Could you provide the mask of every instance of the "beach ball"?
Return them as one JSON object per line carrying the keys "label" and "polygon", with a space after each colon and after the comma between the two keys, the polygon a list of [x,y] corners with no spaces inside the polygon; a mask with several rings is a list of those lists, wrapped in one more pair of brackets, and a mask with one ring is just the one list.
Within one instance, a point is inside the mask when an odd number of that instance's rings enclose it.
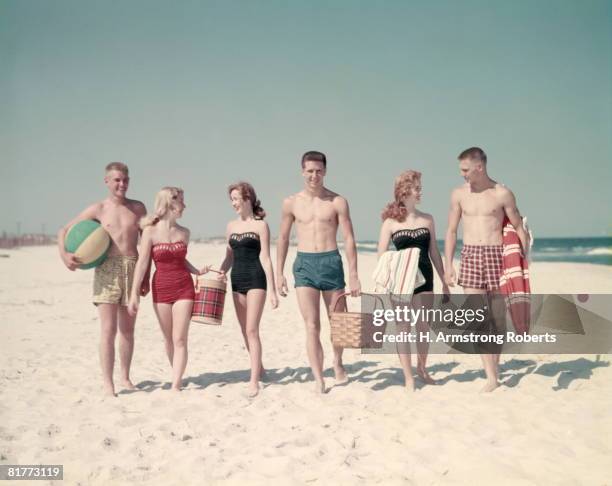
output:
{"label": "beach ball", "polygon": [[102,263],[105,259],[111,244],[111,238],[98,221],[92,220],[83,220],[73,225],[68,231],[65,238],[65,248],[67,252],[72,253],[83,263],[78,268],[85,269],[94,268]]}

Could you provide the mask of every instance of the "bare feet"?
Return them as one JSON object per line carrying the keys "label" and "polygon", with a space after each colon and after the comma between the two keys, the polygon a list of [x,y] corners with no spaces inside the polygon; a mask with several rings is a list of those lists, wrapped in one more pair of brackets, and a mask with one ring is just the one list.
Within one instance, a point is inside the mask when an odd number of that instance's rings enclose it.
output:
{"label": "bare feet", "polygon": [[413,393],[415,390],[415,385],[414,380],[411,376],[409,380],[408,378],[405,382],[405,390],[410,393]]}
{"label": "bare feet", "polygon": [[264,382],[268,382],[269,381],[269,377],[266,370],[265,370],[262,365],[260,375],[260,381]]}
{"label": "bare feet", "polygon": [[499,387],[499,383],[496,381],[487,381],[487,384],[482,388],[481,392],[483,392],[488,393],[493,391],[497,388]]}
{"label": "bare feet", "polygon": [[345,370],[342,364],[337,364],[339,365],[334,365],[334,369],[335,381],[336,385],[348,383],[349,380]]}
{"label": "bare feet", "polygon": [[109,396],[116,397],[117,395],[115,392],[114,385],[112,382],[110,383],[104,383],[104,394],[105,396]]}
{"label": "bare feet", "polygon": [[258,382],[252,383],[250,381],[247,391],[247,395],[249,398],[253,398],[257,396],[260,390]]}
{"label": "bare feet", "polygon": [[121,385],[122,389],[129,390],[135,390],[135,387],[131,381],[132,380],[126,379],[125,379],[120,382],[120,387]]}
{"label": "bare feet", "polygon": [[437,383],[428,373],[425,368],[417,368],[417,374],[420,379],[421,380],[426,384],[433,385],[437,385]]}
{"label": "bare feet", "polygon": [[321,381],[316,380],[315,383],[315,392],[321,394],[325,394],[326,392],[326,388],[325,383],[322,379]]}
{"label": "bare feet", "polygon": [[173,392],[181,392],[182,390],[181,384],[180,383],[178,384],[172,384],[171,388],[169,389]]}

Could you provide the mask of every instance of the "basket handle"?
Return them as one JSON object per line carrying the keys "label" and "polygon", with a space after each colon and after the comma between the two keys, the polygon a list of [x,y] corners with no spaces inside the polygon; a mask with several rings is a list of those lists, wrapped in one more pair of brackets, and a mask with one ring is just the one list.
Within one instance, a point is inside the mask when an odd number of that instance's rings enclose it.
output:
{"label": "basket handle", "polygon": [[349,295],[351,295],[351,292],[344,292],[344,293],[337,295],[337,296],[334,300],[331,307],[332,308],[332,312],[335,312],[336,310],[337,305],[340,299]]}
{"label": "basket handle", "polygon": [[[200,291],[199,290],[198,277],[201,275],[198,275],[195,280],[196,280],[195,287],[195,291],[196,293]],[[224,273],[222,271],[211,268],[209,268],[208,272],[214,272],[218,274]]]}
{"label": "basket handle", "polygon": [[[335,299],[332,304],[332,312],[335,312],[338,303],[341,298],[351,295],[351,292],[344,292],[346,293],[339,294]],[[381,308],[384,308],[384,303],[383,301],[378,295],[374,294],[363,293],[360,295],[368,295],[373,297],[381,304]]]}
{"label": "basket handle", "polygon": [[219,274],[223,273],[222,271],[211,268],[210,267],[208,271],[210,272],[214,272]]}

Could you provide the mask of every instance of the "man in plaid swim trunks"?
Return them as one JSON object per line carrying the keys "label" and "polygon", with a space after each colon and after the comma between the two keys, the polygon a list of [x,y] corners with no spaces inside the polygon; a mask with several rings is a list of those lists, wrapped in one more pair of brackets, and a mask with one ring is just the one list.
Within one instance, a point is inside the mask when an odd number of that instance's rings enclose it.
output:
{"label": "man in plaid swim trunks", "polygon": [[[487,172],[487,157],[484,151],[476,146],[462,152],[458,157],[460,172],[466,183],[452,191],[448,227],[445,240],[445,281],[450,286],[457,284],[463,287],[465,294],[493,294],[499,292],[499,282],[502,271],[502,225],[505,214],[516,229],[523,247],[526,248],[527,239],[513,193],[506,187],[491,179]],[[499,386],[498,375],[499,353],[495,354],[481,354],[487,381],[483,391],[490,392]],[[453,258],[456,245],[458,224],[463,220],[463,244],[458,281],[453,264]]]}

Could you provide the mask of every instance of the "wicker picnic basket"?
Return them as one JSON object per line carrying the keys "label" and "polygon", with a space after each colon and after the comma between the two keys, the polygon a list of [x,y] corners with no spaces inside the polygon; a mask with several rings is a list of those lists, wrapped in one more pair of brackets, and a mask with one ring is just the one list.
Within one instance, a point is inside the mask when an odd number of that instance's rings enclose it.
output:
{"label": "wicker picnic basket", "polygon": [[[377,326],[373,324],[373,314],[369,313],[342,311],[337,311],[337,307],[340,300],[351,294],[349,292],[340,295],[332,302],[330,316],[331,340],[334,345],[344,348],[354,348],[361,349],[365,348],[376,349],[382,347],[382,342],[374,342],[374,332],[382,332],[384,335],[385,326]],[[376,295],[368,294],[361,294],[370,296],[376,299],[376,301],[383,305],[382,299]]]}

